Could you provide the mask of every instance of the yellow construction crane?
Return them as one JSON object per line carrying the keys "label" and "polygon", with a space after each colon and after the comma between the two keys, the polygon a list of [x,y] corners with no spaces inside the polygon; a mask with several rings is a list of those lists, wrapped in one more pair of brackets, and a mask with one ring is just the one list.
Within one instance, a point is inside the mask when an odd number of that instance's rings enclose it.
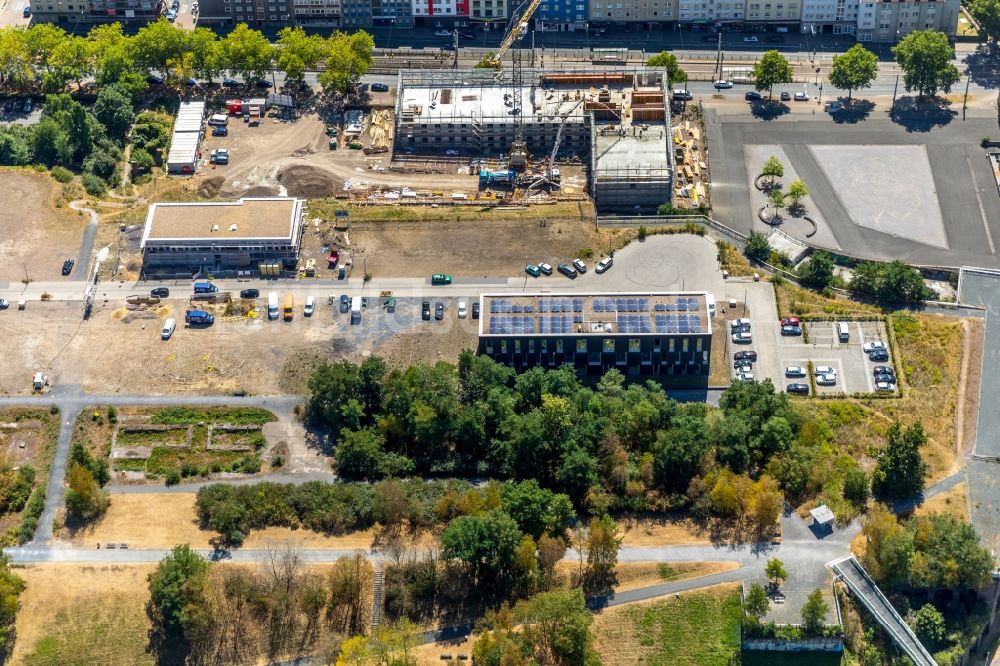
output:
{"label": "yellow construction crane", "polygon": [[513,44],[524,36],[527,31],[530,19],[540,4],[542,0],[532,0],[520,17],[514,16],[510,26],[496,53],[491,57],[484,58],[483,64],[498,70],[501,66],[501,60]]}

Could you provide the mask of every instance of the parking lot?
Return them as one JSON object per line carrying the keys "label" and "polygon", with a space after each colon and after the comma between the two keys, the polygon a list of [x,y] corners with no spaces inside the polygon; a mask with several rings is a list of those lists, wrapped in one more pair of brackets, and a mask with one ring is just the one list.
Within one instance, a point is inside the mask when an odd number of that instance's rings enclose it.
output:
{"label": "parking lot", "polygon": [[[752,343],[733,343],[730,327],[726,327],[728,352],[727,357],[732,378],[736,381],[737,373],[733,355],[740,351],[755,351],[758,357],[752,364],[753,379],[759,382],[769,378],[778,390],[784,390],[789,383],[811,384],[810,392],[820,395],[866,393],[875,392],[874,368],[879,365],[893,367],[892,358],[884,362],[872,362],[862,348],[865,342],[886,341],[886,333],[883,321],[847,321],[849,338],[846,342],[839,341],[838,322],[803,322],[803,335],[796,336],[782,335],[770,284],[757,283],[748,286],[745,292],[747,301],[746,317],[751,320]],[[832,385],[819,385],[809,375],[809,363],[815,368],[825,366],[834,369],[836,380]],[[805,372],[795,377],[786,377],[786,369],[791,366],[801,367]],[[734,315],[743,317],[743,310],[739,309]]]}

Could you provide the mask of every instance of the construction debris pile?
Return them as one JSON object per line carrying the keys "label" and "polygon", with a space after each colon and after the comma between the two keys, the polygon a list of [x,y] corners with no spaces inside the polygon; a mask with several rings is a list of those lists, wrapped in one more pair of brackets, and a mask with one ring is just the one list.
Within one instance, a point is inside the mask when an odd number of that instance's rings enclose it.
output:
{"label": "construction debris pile", "polygon": [[703,143],[702,130],[697,120],[685,119],[671,128],[676,170],[674,205],[678,208],[695,208],[708,205],[705,183],[709,181],[707,162],[707,152]]}

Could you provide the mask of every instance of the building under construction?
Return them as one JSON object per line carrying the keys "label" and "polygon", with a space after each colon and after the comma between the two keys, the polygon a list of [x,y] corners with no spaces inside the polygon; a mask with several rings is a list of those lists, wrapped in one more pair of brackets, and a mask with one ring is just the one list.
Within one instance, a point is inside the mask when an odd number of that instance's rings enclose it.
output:
{"label": "building under construction", "polygon": [[[463,156],[488,158],[501,165],[509,157],[516,132],[515,101],[520,98],[525,107],[520,115],[523,134],[535,173],[550,171],[559,160],[574,159],[587,166],[590,192],[599,211],[650,211],[671,198],[674,171],[669,128],[669,91],[661,70],[640,68],[631,70],[524,71],[521,95],[513,95],[508,71],[487,69],[457,70],[400,70],[395,108],[395,151],[442,156],[454,151]],[[532,176],[526,175],[523,182],[531,182]]]}

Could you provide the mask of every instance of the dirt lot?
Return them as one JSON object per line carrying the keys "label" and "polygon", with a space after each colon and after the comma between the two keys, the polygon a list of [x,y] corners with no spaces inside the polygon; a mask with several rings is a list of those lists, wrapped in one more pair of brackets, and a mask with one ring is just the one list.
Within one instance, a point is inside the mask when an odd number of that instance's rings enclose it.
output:
{"label": "dirt lot", "polygon": [[706,545],[711,543],[708,535],[704,533],[689,519],[673,520],[661,517],[651,518],[632,519],[619,521],[623,546],[631,547],[689,545]]}
{"label": "dirt lot", "polygon": [[84,228],[89,221],[89,217],[66,208],[57,209],[54,204],[61,187],[50,176],[19,169],[1,169],[0,174],[0,189],[4,194],[3,200],[18,204],[0,208],[0,281],[18,282],[25,279],[25,271],[31,280],[48,280],[67,279],[60,276],[63,259],[78,257]]}
{"label": "dirt lot", "polygon": [[[395,365],[423,359],[455,361],[462,348],[475,346],[475,329],[469,320],[457,320],[455,303],[447,299],[447,314],[444,322],[420,322],[420,299],[399,299],[395,315],[387,314],[376,307],[367,309],[362,326],[350,326],[348,315],[331,314],[324,298],[314,318],[297,317],[290,323],[261,320],[217,320],[212,328],[201,330],[178,329],[167,344],[159,336],[163,320],[186,308],[186,300],[171,300],[156,311],[128,312],[109,296],[109,301],[99,301],[91,318],[83,323],[80,303],[62,302],[33,303],[24,313],[11,310],[0,314],[0,338],[21,342],[8,346],[4,364],[0,364],[0,386],[5,393],[28,393],[32,372],[47,371],[54,385],[79,384],[94,393],[134,392],[140,385],[145,393],[225,393],[240,389],[255,394],[275,394],[302,391],[312,369],[321,361],[345,358],[358,361],[366,351],[383,355]],[[412,346],[413,335],[424,336],[432,330],[441,344]]]}
{"label": "dirt lot", "polygon": [[11,664],[91,664],[95,666],[113,666],[119,664],[153,664],[156,660],[145,651],[149,622],[144,610],[148,594],[146,577],[155,565],[93,566],[62,564],[48,564],[29,567],[16,571],[26,582],[16,625],[16,638],[11,659]]}

